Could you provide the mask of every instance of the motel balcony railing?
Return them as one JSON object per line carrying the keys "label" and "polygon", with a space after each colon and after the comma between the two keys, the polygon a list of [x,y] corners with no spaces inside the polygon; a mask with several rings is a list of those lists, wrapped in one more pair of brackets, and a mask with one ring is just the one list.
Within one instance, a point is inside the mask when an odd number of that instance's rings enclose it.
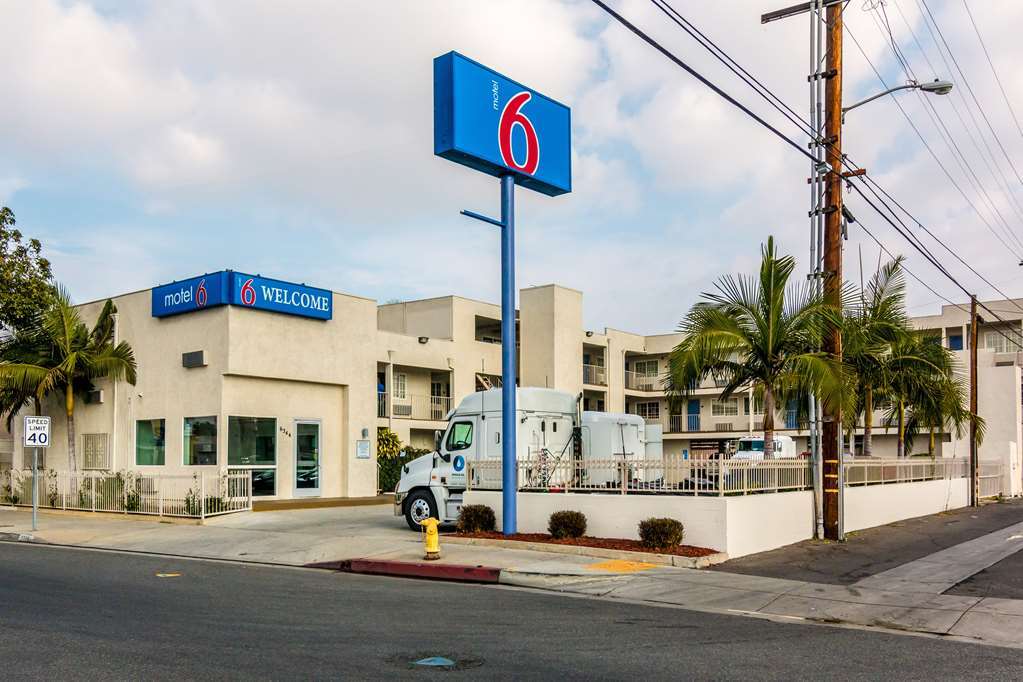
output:
{"label": "motel balcony railing", "polygon": [[583,365],[583,383],[590,385],[607,386],[607,381],[606,368],[602,366],[592,365]]}
{"label": "motel balcony railing", "polygon": [[[393,418],[437,421],[444,420],[451,408],[451,398],[443,396],[408,395],[403,398],[394,397],[392,401]],[[378,416],[379,414],[379,400],[378,402]]]}
{"label": "motel balcony railing", "polygon": [[377,392],[377,414],[378,418],[384,418],[388,416],[387,403],[387,392]]}
{"label": "motel balcony railing", "polygon": [[654,392],[663,390],[661,379],[658,375],[654,375],[642,374],[631,371],[625,371],[625,388],[627,389],[648,392]]}

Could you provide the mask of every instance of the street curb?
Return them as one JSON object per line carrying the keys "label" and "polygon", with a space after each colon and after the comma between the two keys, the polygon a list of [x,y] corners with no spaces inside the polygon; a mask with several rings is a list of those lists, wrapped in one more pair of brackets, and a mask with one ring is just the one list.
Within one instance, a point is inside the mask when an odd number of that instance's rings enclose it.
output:
{"label": "street curb", "polygon": [[33,535],[25,533],[11,532],[0,533],[0,541],[27,542],[37,542]]}
{"label": "street curb", "polygon": [[498,547],[570,555],[643,562],[674,567],[698,569],[725,562],[729,559],[727,553],[721,552],[701,557],[687,557],[654,553],[607,549],[572,545],[487,538],[468,538],[446,535],[442,535],[442,542],[467,545]]}
{"label": "street curb", "polygon": [[499,583],[501,569],[491,567],[417,562],[408,562],[388,560],[353,559],[351,560],[320,562],[304,565],[308,568],[316,568],[351,573],[400,577],[407,577],[458,582],[493,584]]}

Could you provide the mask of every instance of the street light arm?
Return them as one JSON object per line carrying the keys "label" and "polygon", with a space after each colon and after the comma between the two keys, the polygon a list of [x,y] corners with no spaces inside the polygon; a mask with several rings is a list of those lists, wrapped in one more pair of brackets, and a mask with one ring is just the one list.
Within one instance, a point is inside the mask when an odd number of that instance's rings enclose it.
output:
{"label": "street light arm", "polygon": [[894,87],[869,97],[842,109],[843,114],[851,110],[861,106],[877,99],[901,90],[910,89],[916,89],[920,87],[920,84],[914,82]]}

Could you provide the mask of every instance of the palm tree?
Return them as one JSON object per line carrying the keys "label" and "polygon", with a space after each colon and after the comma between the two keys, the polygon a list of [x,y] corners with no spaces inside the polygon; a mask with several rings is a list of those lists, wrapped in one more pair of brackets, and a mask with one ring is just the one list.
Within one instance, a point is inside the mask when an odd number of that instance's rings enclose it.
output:
{"label": "palm tree", "polygon": [[905,285],[902,267],[903,257],[899,256],[878,270],[858,297],[850,296],[843,322],[843,359],[849,369],[847,375],[849,382],[847,395],[850,399],[846,412],[854,418],[849,420],[850,428],[854,426],[858,415],[863,414],[863,454],[869,457],[872,453],[873,415],[876,398],[885,398],[886,380],[886,361],[890,358],[892,346],[909,333],[909,325],[905,310]]}
{"label": "palm tree", "polygon": [[[73,472],[77,469],[74,416],[75,398],[93,389],[93,380],[105,378],[115,381],[123,379],[134,385],[136,378],[136,363],[132,349],[126,342],[113,343],[115,305],[107,299],[91,329],[86,324],[64,288],[56,288],[53,304],[40,315],[39,328],[30,333],[27,341],[33,348],[24,355],[14,354],[0,356],[0,389],[14,401],[31,396],[40,403],[52,394],[59,394],[63,399],[67,420],[69,467]],[[3,408],[10,411],[11,406],[4,404]]]}
{"label": "palm tree", "polygon": [[710,376],[725,383],[720,399],[727,399],[737,392],[751,386],[763,403],[764,458],[773,456],[775,404],[800,398],[812,392],[829,401],[840,401],[843,391],[841,364],[819,349],[826,327],[841,322],[841,311],[828,303],[806,283],[789,283],[796,263],[791,256],[777,256],[772,236],[763,247],[759,276],[725,276],[715,283],[716,292],[702,294],[702,300],[694,305],[680,324],[679,330],[686,336],[671,352],[665,386],[670,399],[675,403],[689,396],[703,378]]}
{"label": "palm tree", "polygon": [[[960,436],[964,427],[971,421],[971,414],[966,406],[967,399],[965,382],[956,374],[954,354],[934,340],[911,332],[891,345],[891,352],[885,362],[889,393],[892,399],[892,405],[886,417],[887,426],[895,425],[897,430],[897,457],[906,457],[907,443],[911,448],[914,437],[921,427],[936,428],[951,425]],[[977,416],[979,434],[983,432],[983,420]],[[933,455],[933,435],[929,448]]]}

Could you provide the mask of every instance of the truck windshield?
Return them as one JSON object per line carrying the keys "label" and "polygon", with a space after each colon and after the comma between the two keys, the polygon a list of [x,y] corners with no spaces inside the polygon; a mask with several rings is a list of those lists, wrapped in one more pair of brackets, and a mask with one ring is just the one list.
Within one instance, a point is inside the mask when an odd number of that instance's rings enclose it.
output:
{"label": "truck windshield", "polygon": [[762,440],[740,440],[738,446],[738,451],[751,451],[760,452],[764,450],[764,444]]}

